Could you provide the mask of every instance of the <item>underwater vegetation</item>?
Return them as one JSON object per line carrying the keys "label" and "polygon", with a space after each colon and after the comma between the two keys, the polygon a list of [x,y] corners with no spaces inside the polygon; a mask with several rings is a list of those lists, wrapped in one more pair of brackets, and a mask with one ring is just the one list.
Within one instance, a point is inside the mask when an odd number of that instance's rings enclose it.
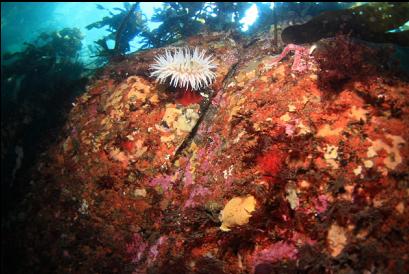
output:
{"label": "underwater vegetation", "polygon": [[352,8],[343,10],[331,11],[326,11],[304,24],[292,26],[285,29],[282,34],[282,38],[285,43],[295,43],[299,44],[315,42],[323,38],[332,37],[338,34],[347,34],[371,42],[389,42],[404,46],[409,46],[409,30],[397,32],[388,32],[388,31],[397,29],[404,24],[409,21],[409,2],[382,3],[370,3]]}
{"label": "underwater vegetation", "polygon": [[[2,148],[1,152],[2,162],[2,199],[2,210],[6,210],[8,203],[14,197],[9,193],[15,181],[16,173],[27,171],[32,165],[38,155],[44,148],[52,139],[50,130],[56,130],[62,124],[73,99],[78,95],[85,86],[86,80],[83,75],[86,67],[79,60],[79,51],[82,45],[81,41],[83,37],[78,29],[65,28],[58,31],[40,34],[33,43],[27,43],[24,49],[19,52],[11,53],[5,53],[2,57],[1,82],[1,100]],[[16,157],[17,161],[8,161]]]}
{"label": "underwater vegetation", "polygon": [[[112,11],[105,8],[101,4],[97,4],[98,9],[109,11],[109,16],[105,16],[99,21],[88,25],[86,29],[109,27],[110,34],[96,41],[97,48],[93,49],[97,56],[110,56],[123,54],[129,50],[129,42],[136,37],[141,37],[142,41],[141,49],[162,47],[197,34],[205,32],[225,32],[230,31],[239,32],[243,25],[242,20],[247,10],[253,3],[249,2],[165,2],[161,8],[156,8],[151,20],[153,22],[161,23],[160,27],[150,30],[147,26],[147,21],[141,11],[138,3],[133,4],[125,3],[123,9],[116,8]],[[250,35],[269,28],[273,23],[278,24],[281,30],[288,25],[304,22],[320,12],[329,9],[340,9],[349,5],[344,3],[324,3],[318,6],[313,3],[303,3],[299,4],[289,3],[276,3],[275,8],[271,9],[270,4],[262,3],[256,3],[261,14],[255,24],[244,35]],[[115,41],[115,49],[110,49],[107,43],[108,39]]]}
{"label": "underwater vegetation", "polygon": [[[156,29],[150,31],[138,3],[125,4],[123,9],[106,10],[101,3],[98,8],[110,14],[88,28],[109,27],[111,33],[96,42],[98,55],[105,65],[93,71],[78,59],[84,36],[75,28],[44,33],[19,52],[4,55],[2,66],[2,123],[2,174],[2,201],[7,207],[2,207],[2,268],[7,273],[282,273],[409,273],[409,160],[409,76],[400,68],[395,52],[402,40],[371,38],[387,29],[400,27],[407,15],[383,8],[386,3],[361,5],[359,10],[370,13],[375,6],[388,13],[382,28],[372,27],[365,36],[355,18],[342,16],[358,10],[349,4],[325,3],[276,3],[275,10],[263,3],[257,3],[264,17],[250,27],[248,33],[242,33],[240,20],[251,3],[207,3],[171,2],[156,10],[153,18],[163,23]],[[144,39],[140,50],[129,54],[130,42],[136,37]],[[312,21],[317,33],[299,37],[296,32],[310,33]],[[334,28],[336,17],[347,21],[342,27]],[[374,12],[374,25],[383,13]]]}
{"label": "underwater vegetation", "polygon": [[[147,30],[146,20],[143,16],[138,3],[131,4],[127,3],[124,3],[124,9],[118,8],[113,9],[120,12],[116,14],[108,10],[110,16],[106,16],[100,21],[90,24],[85,28],[89,30],[95,28],[103,28],[107,26],[110,34],[94,42],[99,46],[95,50],[97,56],[114,56],[123,55],[130,50],[129,42],[135,38],[139,34]],[[111,40],[115,41],[115,45],[113,49],[108,48],[107,40]],[[102,10],[106,10],[103,6],[97,3],[97,7]]]}
{"label": "underwater vegetation", "polygon": [[[233,29],[238,29],[241,25],[240,21],[243,17],[250,4],[246,2],[240,2],[236,3],[230,2],[166,2],[162,9],[157,9],[151,20],[154,22],[163,22],[159,27],[149,32],[142,33],[143,40],[143,44],[142,48],[161,47],[204,31],[227,31]],[[231,20],[234,15],[235,21]]]}

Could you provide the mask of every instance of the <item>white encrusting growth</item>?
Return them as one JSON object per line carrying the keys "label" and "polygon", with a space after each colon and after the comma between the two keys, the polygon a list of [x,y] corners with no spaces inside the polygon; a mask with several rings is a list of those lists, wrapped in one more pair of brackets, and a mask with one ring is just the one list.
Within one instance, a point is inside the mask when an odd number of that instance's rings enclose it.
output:
{"label": "white encrusting growth", "polygon": [[175,48],[172,55],[170,50],[167,49],[164,55],[159,55],[155,57],[155,63],[150,66],[150,69],[154,71],[150,75],[157,78],[155,82],[164,83],[170,76],[170,85],[176,87],[189,88],[196,90],[210,85],[216,76],[216,74],[211,70],[217,68],[211,56],[205,57],[205,50],[202,50],[199,54],[199,49],[195,48],[192,52],[189,48]]}

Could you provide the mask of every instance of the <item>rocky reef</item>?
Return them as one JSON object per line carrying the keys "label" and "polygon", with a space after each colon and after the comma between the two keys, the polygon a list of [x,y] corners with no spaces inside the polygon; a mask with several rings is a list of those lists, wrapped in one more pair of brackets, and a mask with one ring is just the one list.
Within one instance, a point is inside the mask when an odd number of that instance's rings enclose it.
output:
{"label": "rocky reef", "polygon": [[[143,51],[106,66],[87,87],[86,92],[76,100],[58,142],[50,147],[36,166],[26,197],[10,220],[4,225],[3,252],[20,272],[43,273],[282,273],[361,272],[398,273],[409,272],[409,221],[408,217],[409,195],[409,108],[408,79],[395,70],[388,52],[364,42],[341,36],[303,45],[278,60],[276,56],[284,49],[273,49],[266,38],[252,42],[235,39],[224,32],[192,37],[173,46],[199,47],[212,54],[217,65],[215,81],[211,87],[193,93],[155,83],[147,71],[156,54],[164,53],[162,48]],[[301,69],[293,70],[295,61],[304,64]]]}

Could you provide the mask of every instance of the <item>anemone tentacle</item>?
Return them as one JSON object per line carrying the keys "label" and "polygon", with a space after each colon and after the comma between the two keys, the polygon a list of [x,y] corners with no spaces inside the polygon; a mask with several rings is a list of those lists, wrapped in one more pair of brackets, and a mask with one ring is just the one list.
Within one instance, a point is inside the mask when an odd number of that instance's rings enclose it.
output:
{"label": "anemone tentacle", "polygon": [[190,88],[194,90],[206,87],[212,83],[216,76],[216,74],[211,70],[217,68],[211,56],[204,57],[206,52],[204,49],[200,53],[198,48],[196,48],[192,51],[188,48],[175,48],[172,55],[171,50],[166,49],[164,55],[159,55],[155,57],[155,63],[150,66],[150,69],[154,71],[151,74],[152,77],[156,77],[156,82],[163,83],[170,78],[170,85],[175,87]]}

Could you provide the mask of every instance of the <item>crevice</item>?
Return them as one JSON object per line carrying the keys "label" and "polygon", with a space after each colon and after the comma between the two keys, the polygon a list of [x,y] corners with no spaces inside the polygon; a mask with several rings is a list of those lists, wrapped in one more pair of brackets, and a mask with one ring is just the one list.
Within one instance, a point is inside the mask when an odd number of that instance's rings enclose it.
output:
{"label": "crevice", "polygon": [[[227,83],[228,83],[235,73],[237,68],[237,65],[241,62],[240,56],[239,60],[234,64],[232,66],[229,71],[224,78],[222,82],[223,83],[223,87],[217,92],[210,92],[210,96],[201,107],[201,114],[196,124],[182,143],[177,149],[174,154],[174,155],[171,159],[170,163],[173,165],[175,161],[179,159],[184,150],[189,146],[196,135],[197,132],[199,127],[204,119],[207,113],[212,101],[217,94],[226,90]],[[238,55],[241,56],[240,54]]]}

